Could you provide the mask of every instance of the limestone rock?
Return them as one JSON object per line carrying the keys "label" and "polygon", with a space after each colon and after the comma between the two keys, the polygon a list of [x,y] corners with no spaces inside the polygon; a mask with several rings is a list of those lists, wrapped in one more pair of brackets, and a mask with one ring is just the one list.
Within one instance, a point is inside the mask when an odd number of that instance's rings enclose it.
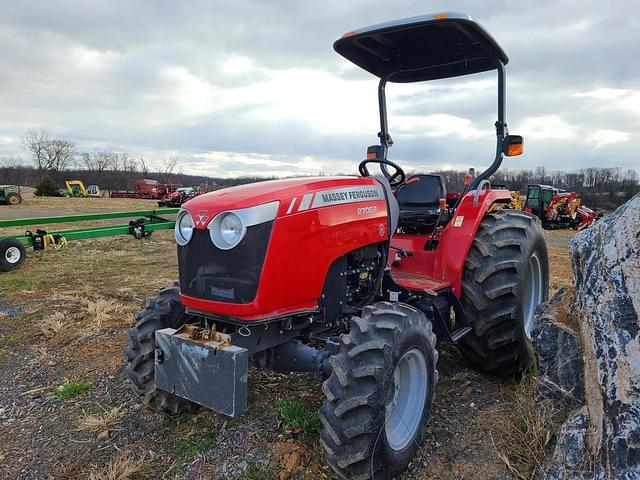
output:
{"label": "limestone rock", "polygon": [[539,376],[538,394],[541,398],[559,400],[566,409],[573,409],[583,404],[584,400],[583,357],[582,349],[577,337],[575,320],[570,312],[571,294],[566,288],[562,288],[545,304],[541,306],[536,316],[532,332],[532,340],[537,353],[537,361]]}
{"label": "limestone rock", "polygon": [[588,420],[588,413],[585,406],[576,411],[564,422],[557,435],[557,442],[551,458],[537,475],[537,479],[572,480],[584,480],[594,478],[591,466],[587,442]]}
{"label": "limestone rock", "polygon": [[[575,236],[571,243],[575,290],[572,307],[576,320],[575,333],[583,354],[584,407],[570,416],[560,430],[556,447],[552,457],[542,473],[542,479],[640,479],[640,198],[638,194],[613,213]],[[543,360],[550,355],[542,345],[542,365],[551,365],[551,371],[541,371],[541,375],[565,388],[573,383],[558,372],[557,362]],[[556,346],[571,345],[571,341],[558,332],[550,332],[549,337]],[[540,321],[544,324],[558,324],[543,320],[541,315]],[[542,331],[551,328],[543,325]]]}

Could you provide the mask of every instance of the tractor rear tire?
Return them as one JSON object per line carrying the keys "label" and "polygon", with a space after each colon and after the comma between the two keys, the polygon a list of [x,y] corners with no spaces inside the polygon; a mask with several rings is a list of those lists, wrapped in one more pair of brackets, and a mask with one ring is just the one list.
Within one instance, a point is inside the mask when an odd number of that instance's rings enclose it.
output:
{"label": "tractor rear tire", "polygon": [[19,194],[15,193],[12,193],[8,195],[7,200],[7,204],[12,205],[17,205],[21,203],[22,202],[22,198]]}
{"label": "tractor rear tire", "polygon": [[474,330],[462,338],[459,344],[462,355],[477,369],[500,377],[509,378],[519,377],[533,364],[534,354],[530,336],[534,313],[537,305],[547,300],[549,279],[548,256],[544,235],[539,219],[524,212],[505,209],[486,215],[480,225],[464,266],[462,285],[462,306]]}
{"label": "tractor rear tire", "polygon": [[352,317],[350,332],[341,336],[339,352],[331,357],[332,373],[322,386],[327,399],[319,411],[323,427],[320,437],[327,461],[342,478],[374,479],[380,480],[393,478],[407,468],[423,438],[424,427],[429,417],[437,378],[436,365],[437,361],[436,338],[430,322],[423,313],[406,304],[381,302],[364,308],[362,317]]}
{"label": "tractor rear tire", "polygon": [[7,238],[0,241],[0,271],[7,272],[20,268],[25,261],[26,257],[26,249],[22,242],[14,238]]}
{"label": "tractor rear tire", "polygon": [[165,328],[178,328],[185,322],[185,310],[180,301],[178,285],[160,291],[158,295],[147,299],[145,309],[135,315],[136,324],[128,330],[128,344],[124,351],[127,362],[126,373],[131,382],[132,389],[144,398],[145,405],[156,411],[174,416],[184,412],[193,412],[197,410],[198,405],[168,392],[156,388],[154,384],[155,350],[155,331]]}

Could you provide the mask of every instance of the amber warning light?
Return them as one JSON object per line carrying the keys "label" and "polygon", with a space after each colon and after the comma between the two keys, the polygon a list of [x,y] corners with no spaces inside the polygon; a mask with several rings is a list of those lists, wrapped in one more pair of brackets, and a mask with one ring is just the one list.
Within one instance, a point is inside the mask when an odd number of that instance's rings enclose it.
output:
{"label": "amber warning light", "polygon": [[522,136],[516,135],[508,135],[505,139],[505,147],[504,152],[506,156],[518,156],[522,154],[524,150],[524,141]]}

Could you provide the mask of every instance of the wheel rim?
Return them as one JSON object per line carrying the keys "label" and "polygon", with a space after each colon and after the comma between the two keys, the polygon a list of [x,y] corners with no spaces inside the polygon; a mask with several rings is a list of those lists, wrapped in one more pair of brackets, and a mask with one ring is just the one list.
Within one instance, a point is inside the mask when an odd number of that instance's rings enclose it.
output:
{"label": "wheel rim", "polygon": [[429,374],[425,357],[421,350],[417,348],[412,348],[404,354],[394,369],[393,377],[394,383],[394,394],[391,402],[385,406],[385,433],[389,446],[396,451],[403,450],[414,438],[417,431],[420,426],[427,395],[427,388],[429,380]]}
{"label": "wheel rim", "polygon": [[543,298],[542,271],[540,261],[537,254],[533,253],[529,260],[529,273],[524,284],[523,301],[523,311],[525,332],[528,338],[531,338],[531,334],[535,310],[538,305],[542,302]]}
{"label": "wheel rim", "polygon": [[13,264],[14,264],[18,263],[21,257],[21,253],[19,249],[16,247],[9,247],[5,252],[5,259],[8,263]]}

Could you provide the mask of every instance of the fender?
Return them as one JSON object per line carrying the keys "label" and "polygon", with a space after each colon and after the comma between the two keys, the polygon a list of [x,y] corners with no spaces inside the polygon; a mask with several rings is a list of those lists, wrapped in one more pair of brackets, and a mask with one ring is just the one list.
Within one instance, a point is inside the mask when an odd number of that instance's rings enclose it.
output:
{"label": "fender", "polygon": [[433,272],[435,278],[451,284],[454,294],[459,297],[461,293],[461,285],[464,265],[479,225],[493,203],[511,203],[511,192],[507,190],[482,190],[477,198],[477,204],[474,204],[475,191],[470,191],[464,196],[453,217],[443,232],[437,251]]}

